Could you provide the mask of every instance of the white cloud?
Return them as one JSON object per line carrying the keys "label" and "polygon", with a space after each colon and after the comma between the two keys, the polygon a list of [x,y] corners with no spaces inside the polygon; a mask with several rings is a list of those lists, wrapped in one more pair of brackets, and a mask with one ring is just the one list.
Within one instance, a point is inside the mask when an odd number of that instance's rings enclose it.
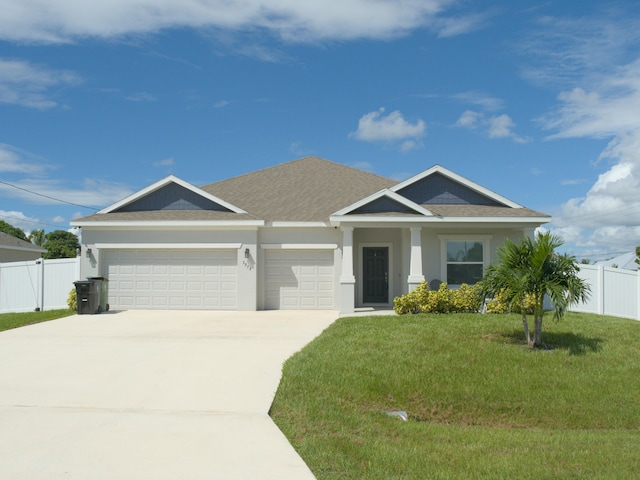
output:
{"label": "white cloud", "polygon": [[529,139],[517,134],[513,131],[516,126],[511,117],[505,114],[492,116],[489,116],[481,112],[468,110],[463,112],[456,122],[455,126],[474,130],[479,129],[490,139],[498,139],[507,138],[517,143],[527,143]]}
{"label": "white cloud", "polygon": [[453,95],[452,98],[466,103],[470,103],[478,106],[487,111],[494,111],[504,109],[504,102],[503,100],[485,93],[477,91],[468,91],[459,93]]}
{"label": "white cloud", "polygon": [[0,103],[13,104],[42,110],[55,107],[59,104],[51,98],[50,90],[54,88],[75,85],[80,82],[80,78],[72,72],[51,70],[41,66],[34,65],[28,62],[18,60],[0,59]]}
{"label": "white cloud", "polygon": [[384,116],[385,108],[380,108],[379,110],[365,114],[359,119],[357,131],[349,133],[349,137],[364,141],[373,142],[379,141],[388,142],[401,142],[400,147],[402,151],[410,150],[421,146],[420,138],[423,137],[426,131],[426,126],[424,121],[419,119],[412,123],[406,120],[400,111],[394,111]]}
{"label": "white cloud", "polygon": [[42,228],[38,219],[26,215],[22,212],[16,211],[12,211],[0,210],[0,219],[8,223],[13,226],[21,229],[27,234],[31,231],[35,229]]}
{"label": "white cloud", "polygon": [[456,126],[463,127],[471,129],[475,129],[482,120],[482,114],[478,112],[468,110],[463,112],[456,122]]}
{"label": "white cloud", "polygon": [[175,163],[174,159],[171,157],[169,157],[153,163],[153,166],[158,167],[169,167],[174,165]]}
{"label": "white cloud", "polygon": [[[74,187],[65,186],[61,180],[34,178],[12,182],[17,188],[0,183],[0,195],[19,199],[32,204],[49,205],[62,205],[56,199],[78,205],[102,208],[115,202],[127,196],[133,192],[131,188],[123,183],[106,181],[99,179],[84,179],[81,185]],[[38,195],[29,192],[37,192]]]}
{"label": "white cloud", "polygon": [[[559,85],[558,106],[538,120],[542,126],[552,132],[548,139],[583,138],[610,139],[609,144],[600,156],[600,163],[607,162],[607,168],[581,197],[572,198],[561,206],[559,214],[554,215],[553,229],[568,237],[575,245],[595,251],[623,251],[640,244],[640,138],[640,125],[638,114],[640,110],[640,31],[637,27],[640,17],[630,11],[618,10],[613,4],[590,17],[572,19],[542,18],[537,33],[520,46],[524,53],[537,60],[524,70],[525,76],[546,87]],[[561,182],[565,185],[576,185],[580,179]],[[584,159],[586,165],[591,159]]]}
{"label": "white cloud", "polygon": [[136,102],[140,102],[151,103],[156,101],[157,99],[153,94],[146,92],[136,92],[136,93],[126,96],[125,99],[131,101]]}
{"label": "white cloud", "polygon": [[562,230],[571,227],[581,233],[576,241],[576,245],[588,247],[601,247],[619,251],[640,245],[640,150],[640,128],[637,132],[616,137],[609,145],[602,156],[614,159],[615,163],[606,171],[602,173],[584,197],[571,199],[562,205],[560,214],[554,218],[553,225]]}
{"label": "white cloud", "polygon": [[10,145],[0,143],[0,173],[4,173],[41,174],[53,167],[44,163],[44,160],[35,155],[29,153],[18,149]]}
{"label": "white cloud", "polygon": [[210,28],[226,30],[267,31],[286,41],[301,42],[366,38],[390,38],[401,35],[415,28],[429,28],[441,36],[450,36],[471,31],[484,22],[485,17],[481,14],[458,16],[451,9],[458,7],[457,0],[327,0],[320,2],[289,0],[96,0],[89,2],[82,0],[20,0],[0,0],[0,38],[11,41],[58,43],[72,41],[85,37],[113,38],[125,35],[151,33],[170,28]]}

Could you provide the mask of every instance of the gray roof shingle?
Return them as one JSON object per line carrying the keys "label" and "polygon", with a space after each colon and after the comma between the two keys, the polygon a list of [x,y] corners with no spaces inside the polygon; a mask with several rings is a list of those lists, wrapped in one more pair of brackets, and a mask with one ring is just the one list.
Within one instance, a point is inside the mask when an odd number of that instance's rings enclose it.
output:
{"label": "gray roof shingle", "polygon": [[[303,158],[203,186],[202,190],[244,210],[248,214],[205,210],[167,210],[95,214],[73,222],[125,221],[214,221],[237,220],[263,220],[269,222],[327,222],[332,214],[381,190],[389,188],[399,183],[394,180],[313,156]],[[503,206],[471,205],[467,204],[451,205],[430,204],[423,207],[435,214],[444,217],[517,217],[521,218],[544,217],[549,215],[524,208],[512,208]],[[371,216],[380,216],[385,212],[377,212]]]}
{"label": "gray roof shingle", "polygon": [[12,236],[3,232],[0,232],[0,247],[28,250],[40,251],[44,252],[46,250],[31,243]]}
{"label": "gray roof shingle", "polygon": [[311,156],[200,187],[205,191],[225,200],[266,221],[275,221],[326,222],[331,214],[349,205],[378,191],[396,185],[396,181],[370,173],[316,157]]}

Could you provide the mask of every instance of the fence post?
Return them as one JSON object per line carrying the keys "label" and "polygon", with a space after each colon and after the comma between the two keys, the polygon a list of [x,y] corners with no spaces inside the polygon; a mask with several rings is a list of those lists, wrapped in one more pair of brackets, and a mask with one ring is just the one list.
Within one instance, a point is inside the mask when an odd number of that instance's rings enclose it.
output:
{"label": "fence post", "polygon": [[38,277],[38,284],[39,296],[37,308],[38,311],[44,311],[45,282],[44,277],[45,279],[45,274],[44,269],[45,265],[42,257],[35,261],[37,265],[40,265]]}
{"label": "fence post", "polygon": [[637,287],[637,308],[636,317],[639,321],[640,319],[640,269],[638,269],[637,271],[636,269]]}
{"label": "fence post", "polygon": [[604,265],[598,265],[598,312],[601,316],[605,314],[605,294]]}

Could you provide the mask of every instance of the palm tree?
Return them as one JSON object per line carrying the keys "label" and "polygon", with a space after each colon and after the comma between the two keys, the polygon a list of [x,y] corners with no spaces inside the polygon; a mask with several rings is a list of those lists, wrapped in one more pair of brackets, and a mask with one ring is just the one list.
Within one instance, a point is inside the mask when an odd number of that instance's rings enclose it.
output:
{"label": "palm tree", "polygon": [[[534,240],[526,236],[518,245],[507,239],[504,246],[498,250],[499,263],[488,266],[481,284],[482,291],[486,298],[500,294],[507,302],[511,310],[522,313],[523,327],[527,344],[532,348],[541,345],[542,329],[545,296],[548,296],[554,306],[554,319],[561,319],[569,306],[588,299],[590,295],[590,286],[576,274],[579,270],[575,257],[566,254],[562,255],[555,253],[555,249],[563,244],[560,238],[548,232],[543,234],[538,234]],[[533,299],[534,333],[533,341],[531,338],[524,303],[526,297]]]}
{"label": "palm tree", "polygon": [[29,235],[28,237],[29,241],[35,245],[41,247],[44,245],[45,241],[45,231],[42,229],[38,229],[36,230],[32,230]]}

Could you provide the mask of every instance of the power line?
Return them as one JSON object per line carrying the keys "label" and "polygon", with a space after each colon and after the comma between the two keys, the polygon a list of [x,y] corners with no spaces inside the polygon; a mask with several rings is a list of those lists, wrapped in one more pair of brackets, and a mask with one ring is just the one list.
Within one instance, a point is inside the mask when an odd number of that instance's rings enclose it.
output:
{"label": "power line", "polygon": [[11,187],[24,191],[28,193],[49,199],[54,201],[71,205],[95,211],[98,211],[99,209],[67,201],[56,198],[43,194],[9,183],[5,181],[0,180],[0,183],[4,184]]}
{"label": "power line", "polygon": [[48,226],[59,228],[68,228],[68,226],[58,224],[58,225],[49,223],[32,220],[27,219],[18,217],[14,217],[2,215],[0,215],[0,218],[4,218],[4,219],[22,222]]}

